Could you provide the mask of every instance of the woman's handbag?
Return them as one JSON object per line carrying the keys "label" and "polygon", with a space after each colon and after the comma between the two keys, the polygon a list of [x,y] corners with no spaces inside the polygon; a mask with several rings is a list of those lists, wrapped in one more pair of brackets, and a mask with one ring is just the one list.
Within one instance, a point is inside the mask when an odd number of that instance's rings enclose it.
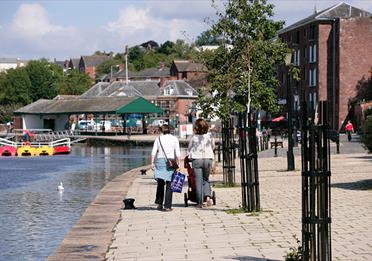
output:
{"label": "woman's handbag", "polygon": [[179,167],[176,160],[174,159],[167,159],[166,165],[167,167],[167,169],[173,169],[175,170],[179,168]]}
{"label": "woman's handbag", "polygon": [[185,175],[177,171],[175,171],[172,177],[171,186],[172,193],[173,192],[182,193],[182,190],[185,178]]}
{"label": "woman's handbag", "polygon": [[161,142],[161,141],[159,136],[159,142],[164,154],[166,161],[166,166],[168,170],[175,170],[179,168],[178,164],[177,163],[176,159],[168,159],[165,152]]}

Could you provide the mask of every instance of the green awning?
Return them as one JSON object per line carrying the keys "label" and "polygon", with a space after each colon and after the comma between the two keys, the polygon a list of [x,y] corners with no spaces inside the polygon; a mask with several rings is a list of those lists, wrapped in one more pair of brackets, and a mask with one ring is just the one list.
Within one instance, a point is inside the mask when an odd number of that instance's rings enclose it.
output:
{"label": "green awning", "polygon": [[127,104],[116,111],[118,114],[133,113],[138,113],[142,114],[151,113],[163,113],[163,110],[156,106],[152,103],[145,99],[141,97],[140,97],[136,99]]}

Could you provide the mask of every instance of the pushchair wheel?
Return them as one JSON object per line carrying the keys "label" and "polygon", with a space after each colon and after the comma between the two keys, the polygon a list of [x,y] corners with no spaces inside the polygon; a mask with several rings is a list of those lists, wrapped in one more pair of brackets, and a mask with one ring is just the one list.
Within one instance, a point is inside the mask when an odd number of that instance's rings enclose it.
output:
{"label": "pushchair wheel", "polygon": [[188,207],[188,197],[187,193],[184,193],[184,199],[185,207]]}
{"label": "pushchair wheel", "polygon": [[213,206],[214,205],[216,205],[216,194],[214,190],[212,193]]}

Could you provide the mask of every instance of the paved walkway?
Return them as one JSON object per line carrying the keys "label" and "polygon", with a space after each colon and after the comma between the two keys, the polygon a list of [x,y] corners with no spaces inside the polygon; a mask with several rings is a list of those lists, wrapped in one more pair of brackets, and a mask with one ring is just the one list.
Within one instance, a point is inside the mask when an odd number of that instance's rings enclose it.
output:
{"label": "paved walkway", "polygon": [[[261,201],[263,211],[258,214],[227,214],[226,210],[238,208],[241,204],[241,188],[213,188],[217,195],[217,205],[207,208],[197,210],[191,202],[188,208],[184,206],[183,194],[174,194],[173,205],[174,211],[170,212],[157,211],[154,202],[156,185],[151,171],[145,176],[138,176],[129,190],[127,196],[135,198],[136,210],[122,210],[121,221],[116,225],[113,241],[106,256],[107,260],[284,260],[284,256],[290,247],[297,246],[293,234],[301,239],[301,195],[300,158],[296,156],[296,171],[286,172],[286,157],[275,158],[262,154],[259,160]],[[332,248],[333,260],[372,260],[372,156],[359,149],[348,154],[332,154]],[[211,178],[212,182],[222,181],[222,174],[217,174]],[[341,152],[347,148],[350,144],[342,143]],[[236,175],[239,181],[239,170]]]}

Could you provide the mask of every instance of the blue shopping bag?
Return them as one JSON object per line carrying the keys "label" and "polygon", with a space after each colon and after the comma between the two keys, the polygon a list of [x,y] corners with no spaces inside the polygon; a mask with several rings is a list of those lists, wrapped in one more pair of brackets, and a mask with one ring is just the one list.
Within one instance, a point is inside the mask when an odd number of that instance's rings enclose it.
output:
{"label": "blue shopping bag", "polygon": [[175,171],[172,177],[171,186],[172,193],[173,192],[182,193],[182,190],[185,178],[185,175],[177,171]]}

